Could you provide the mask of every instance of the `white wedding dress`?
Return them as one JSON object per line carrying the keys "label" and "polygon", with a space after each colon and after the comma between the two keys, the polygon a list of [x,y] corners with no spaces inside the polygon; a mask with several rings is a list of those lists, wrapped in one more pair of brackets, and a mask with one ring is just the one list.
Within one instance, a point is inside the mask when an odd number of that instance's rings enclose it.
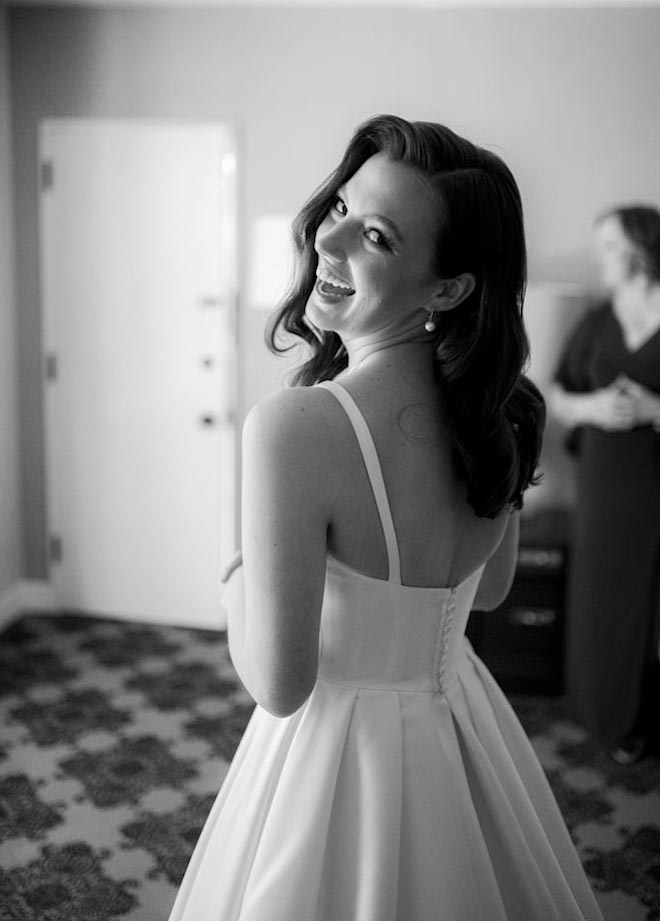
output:
{"label": "white wedding dress", "polygon": [[[323,383],[341,402],[355,429],[380,513],[389,555],[389,580],[364,575],[328,556],[321,622],[321,647],[317,682],[308,700],[291,717],[276,718],[257,705],[195,848],[169,921],[602,921],[602,916],[543,770],[509,702],[463,633],[484,567],[453,587],[424,588],[401,585],[397,540],[375,446],[358,406],[337,382]],[[230,579],[227,589],[239,604],[243,577],[239,568]]]}

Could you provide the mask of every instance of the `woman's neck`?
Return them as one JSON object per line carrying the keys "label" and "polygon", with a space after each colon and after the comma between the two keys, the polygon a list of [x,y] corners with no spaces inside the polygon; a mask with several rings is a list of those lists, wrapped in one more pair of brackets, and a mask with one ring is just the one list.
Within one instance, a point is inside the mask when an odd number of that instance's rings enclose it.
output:
{"label": "woman's neck", "polygon": [[425,331],[412,339],[409,334],[376,335],[345,342],[349,361],[346,373],[352,373],[358,370],[379,370],[387,368],[391,371],[404,373],[411,371],[422,374],[430,379],[433,375],[434,342],[429,333]]}
{"label": "woman's neck", "polygon": [[614,306],[629,316],[644,317],[657,316],[660,311],[660,283],[649,281],[638,276],[632,279],[615,290],[613,294]]}
{"label": "woman's neck", "polygon": [[639,282],[635,279],[615,291],[612,298],[613,310],[621,325],[628,348],[637,349],[653,336],[660,326],[660,283]]}

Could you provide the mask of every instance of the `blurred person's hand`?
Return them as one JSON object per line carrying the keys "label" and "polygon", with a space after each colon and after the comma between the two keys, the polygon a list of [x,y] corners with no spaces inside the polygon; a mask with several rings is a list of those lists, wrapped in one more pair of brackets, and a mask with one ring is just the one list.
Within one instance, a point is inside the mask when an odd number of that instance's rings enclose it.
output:
{"label": "blurred person's hand", "polygon": [[621,381],[626,393],[632,397],[636,421],[636,424],[640,425],[651,424],[656,430],[660,431],[660,396],[642,385],[636,381],[624,376]]}
{"label": "blurred person's hand", "polygon": [[621,375],[610,385],[595,391],[591,396],[588,423],[609,431],[622,431],[630,429],[639,423],[636,407],[636,400],[629,388],[629,379]]}

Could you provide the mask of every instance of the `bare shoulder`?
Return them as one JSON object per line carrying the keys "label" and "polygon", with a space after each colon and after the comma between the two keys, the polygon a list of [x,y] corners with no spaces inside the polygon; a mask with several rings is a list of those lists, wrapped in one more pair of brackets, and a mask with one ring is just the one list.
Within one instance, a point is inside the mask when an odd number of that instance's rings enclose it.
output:
{"label": "bare shoulder", "polygon": [[268,457],[271,462],[279,462],[297,467],[313,463],[317,475],[337,450],[337,436],[340,430],[341,415],[335,399],[324,388],[302,387],[291,387],[277,392],[263,399],[253,406],[246,417],[243,429],[243,452]]}
{"label": "bare shoulder", "polygon": [[269,433],[284,440],[296,434],[308,435],[318,429],[320,437],[326,430],[328,421],[334,417],[332,410],[333,399],[324,388],[302,387],[289,387],[276,392],[262,399],[251,408],[245,419],[244,430],[249,435],[253,433]]}

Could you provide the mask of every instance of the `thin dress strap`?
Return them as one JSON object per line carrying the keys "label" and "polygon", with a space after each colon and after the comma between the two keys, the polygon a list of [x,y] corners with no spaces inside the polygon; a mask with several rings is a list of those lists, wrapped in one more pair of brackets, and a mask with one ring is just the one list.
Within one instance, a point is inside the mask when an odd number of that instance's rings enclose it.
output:
{"label": "thin dress strap", "polygon": [[397,539],[380,463],[374,441],[363,414],[352,397],[344,387],[335,381],[324,381],[316,385],[323,387],[333,393],[344,409],[354,429],[370,482],[380,518],[387,550],[389,570],[388,581],[401,584],[400,560]]}

